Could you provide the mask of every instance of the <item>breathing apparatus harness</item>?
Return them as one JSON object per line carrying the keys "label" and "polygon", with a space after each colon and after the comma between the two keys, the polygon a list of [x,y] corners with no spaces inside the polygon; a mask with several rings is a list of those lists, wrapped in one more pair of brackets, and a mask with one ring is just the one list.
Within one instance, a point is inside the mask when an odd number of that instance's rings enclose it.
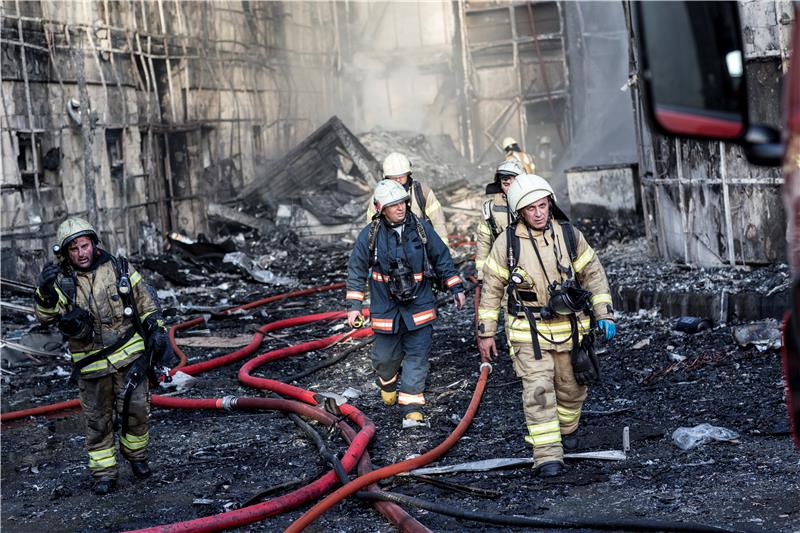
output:
{"label": "breathing apparatus harness", "polygon": [[[414,272],[411,266],[404,257],[390,259],[387,284],[390,295],[396,300],[404,304],[411,303],[416,297],[417,281],[414,276]],[[435,290],[440,290],[440,281],[438,277],[430,266],[427,249],[428,238],[424,226],[418,217],[408,210],[406,217],[410,217],[422,244],[423,262],[422,266],[423,276],[430,280]],[[379,263],[377,249],[377,242],[380,226],[383,221],[380,213],[376,213],[371,222],[368,235],[369,255],[369,267],[373,270]],[[404,243],[405,235],[401,235],[401,242]]]}
{"label": "breathing apparatus harness", "polygon": [[[507,289],[508,297],[508,311],[513,316],[519,316],[520,310],[529,322],[535,359],[542,359],[539,337],[554,345],[561,345],[572,339],[572,357],[574,361],[579,351],[584,350],[599,374],[599,367],[593,354],[594,332],[597,323],[591,306],[591,292],[583,289],[575,276],[571,264],[577,259],[577,245],[574,229],[564,215],[563,219],[552,219],[547,223],[553,240],[557,268],[562,279],[558,281],[550,281],[539,250],[530,228],[526,225],[527,232],[548,285],[548,303],[538,308],[525,303],[538,301],[535,291],[523,290],[518,287],[529,277],[519,264],[520,246],[520,238],[515,233],[521,217],[507,227],[507,243],[508,265],[510,273]],[[559,316],[568,316],[571,326],[571,337],[558,342],[540,332],[536,326],[535,312],[539,312],[541,319],[549,320]],[[554,220],[561,226],[571,265],[563,268],[555,244]],[[590,319],[590,329],[580,343],[577,315],[580,311],[586,313]]]}

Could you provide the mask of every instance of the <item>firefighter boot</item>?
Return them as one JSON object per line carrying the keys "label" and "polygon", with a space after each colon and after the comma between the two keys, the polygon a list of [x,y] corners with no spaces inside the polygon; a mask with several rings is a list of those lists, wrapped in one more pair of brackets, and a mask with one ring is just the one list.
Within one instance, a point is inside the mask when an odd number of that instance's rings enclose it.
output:
{"label": "firefighter boot", "polygon": [[377,383],[380,389],[381,398],[385,405],[390,406],[397,404],[398,394],[397,388],[398,380],[398,375],[396,375],[387,382],[384,382],[383,378],[378,377]]}
{"label": "firefighter boot", "polygon": [[539,476],[544,477],[557,477],[563,473],[563,463],[559,461],[548,461],[538,466],[536,470]]}
{"label": "firefighter boot", "polygon": [[115,479],[101,479],[94,484],[93,490],[96,495],[106,495],[115,490],[117,483]]}
{"label": "firefighter boot", "polygon": [[406,414],[402,422],[402,428],[406,429],[424,426],[425,427],[430,427],[429,422],[425,418],[424,414],[419,411],[414,411]]}
{"label": "firefighter boot", "polygon": [[562,435],[562,446],[565,451],[573,452],[579,448],[579,440],[575,432],[567,435]]}
{"label": "firefighter boot", "polygon": [[140,460],[136,461],[130,461],[130,465],[133,473],[136,478],[141,479],[145,479],[151,476],[152,472],[146,460]]}

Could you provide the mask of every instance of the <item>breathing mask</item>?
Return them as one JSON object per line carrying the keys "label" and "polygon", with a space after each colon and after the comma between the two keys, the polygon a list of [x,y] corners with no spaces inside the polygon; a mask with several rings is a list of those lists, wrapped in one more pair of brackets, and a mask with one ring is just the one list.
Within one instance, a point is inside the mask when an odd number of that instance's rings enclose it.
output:
{"label": "breathing mask", "polygon": [[540,312],[542,319],[547,320],[555,318],[557,316],[568,316],[588,309],[592,292],[583,289],[573,280],[567,280],[560,284],[551,284],[549,288],[549,300],[547,305],[541,308]]}
{"label": "breathing mask", "polygon": [[58,328],[63,334],[71,339],[79,341],[87,341],[91,339],[93,335],[94,317],[87,311],[79,307],[75,307],[63,315],[58,324]]}
{"label": "breathing mask", "polygon": [[388,287],[390,295],[395,299],[402,303],[409,303],[415,299],[416,283],[414,276],[414,272],[405,260],[401,258],[395,258],[390,261],[388,276]]}

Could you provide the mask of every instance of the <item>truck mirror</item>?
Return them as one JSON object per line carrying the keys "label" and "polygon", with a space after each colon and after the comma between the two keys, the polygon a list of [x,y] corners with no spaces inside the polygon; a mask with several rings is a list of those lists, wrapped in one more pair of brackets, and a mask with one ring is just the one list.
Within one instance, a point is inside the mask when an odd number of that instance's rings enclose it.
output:
{"label": "truck mirror", "polygon": [[748,127],[748,112],[744,57],[737,2],[648,1],[634,3],[640,54],[640,79],[644,85],[645,102],[652,123],[662,134],[733,141],[743,140]]}

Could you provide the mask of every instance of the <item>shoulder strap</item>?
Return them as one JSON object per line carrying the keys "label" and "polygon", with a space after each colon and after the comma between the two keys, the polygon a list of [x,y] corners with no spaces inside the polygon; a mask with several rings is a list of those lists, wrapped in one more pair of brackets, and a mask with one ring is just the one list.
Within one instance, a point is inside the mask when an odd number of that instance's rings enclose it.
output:
{"label": "shoulder strap", "polygon": [[381,219],[378,215],[371,220],[368,236],[369,253],[368,264],[370,268],[377,264],[377,241],[378,231]]}
{"label": "shoulder strap", "polygon": [[574,262],[577,258],[577,239],[575,233],[575,229],[569,221],[559,221],[568,251],[571,262]]}
{"label": "shoulder strap", "polygon": [[413,181],[411,185],[416,202],[418,205],[422,214],[422,218],[429,221],[426,211],[426,200],[424,191],[421,183]]}
{"label": "shoulder strap", "polygon": [[517,221],[515,221],[506,227],[507,244],[508,267],[511,271],[518,264],[520,253],[520,241],[515,231],[517,225]]}
{"label": "shoulder strap", "polygon": [[487,223],[490,227],[493,237],[496,238],[500,233],[496,220],[494,216],[494,209],[493,200],[488,200],[490,201],[485,202],[483,211],[484,217]]}

